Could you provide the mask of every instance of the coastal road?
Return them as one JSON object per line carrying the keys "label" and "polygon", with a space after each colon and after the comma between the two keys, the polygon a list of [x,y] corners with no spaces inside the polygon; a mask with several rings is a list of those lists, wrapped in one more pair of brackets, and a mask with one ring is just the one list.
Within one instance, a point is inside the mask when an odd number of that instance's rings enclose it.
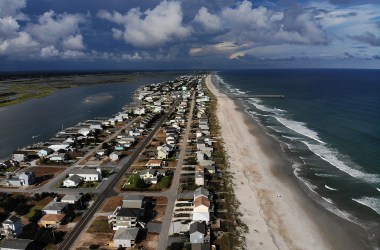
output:
{"label": "coastal road", "polygon": [[182,98],[178,98],[171,107],[170,111],[161,118],[154,128],[150,133],[143,141],[138,148],[136,148],[134,152],[124,166],[117,172],[115,177],[108,183],[108,185],[103,192],[99,194],[98,198],[96,199],[92,205],[85,213],[80,221],[76,225],[72,231],[66,236],[63,242],[59,245],[58,250],[67,250],[71,248],[71,247],[79,237],[96,212],[100,209],[101,205],[104,203],[105,199],[111,196],[115,193],[114,188],[127,170],[130,165],[137,159],[140,154],[146,147],[152,139],[159,129],[171,114],[179,103]]}
{"label": "coastal road", "polygon": [[183,163],[186,153],[187,144],[188,138],[190,133],[194,107],[195,105],[195,91],[192,96],[192,100],[190,110],[188,117],[187,127],[186,128],[181,147],[181,150],[178,159],[175,172],[170,189],[165,192],[165,195],[168,199],[167,207],[165,213],[165,217],[164,217],[159,236],[159,240],[157,250],[165,250],[167,246],[168,242],[168,237],[169,229],[172,219],[174,207],[175,199],[176,201],[179,186],[179,182]]}

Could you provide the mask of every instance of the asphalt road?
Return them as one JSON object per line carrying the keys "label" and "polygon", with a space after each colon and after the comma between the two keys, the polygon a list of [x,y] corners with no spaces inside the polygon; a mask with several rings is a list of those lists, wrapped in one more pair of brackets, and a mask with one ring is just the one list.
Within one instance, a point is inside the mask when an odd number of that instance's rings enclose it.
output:
{"label": "asphalt road", "polygon": [[134,152],[124,166],[117,172],[115,177],[108,183],[108,185],[103,192],[99,194],[98,198],[96,199],[92,205],[85,213],[80,221],[76,225],[72,231],[66,236],[63,242],[59,245],[58,250],[66,250],[70,249],[77,239],[81,234],[96,212],[101,206],[105,200],[107,198],[111,196],[116,192],[112,191],[120,179],[121,179],[128,168],[137,158],[139,155],[145,148],[159,129],[174,110],[174,109],[179,103],[181,99],[177,99],[173,105],[170,111],[161,118],[155,127],[147,137],[143,141],[138,148],[135,149]]}
{"label": "asphalt road", "polygon": [[190,131],[191,131],[191,126],[193,114],[195,103],[195,91],[192,96],[192,101],[188,118],[187,126],[185,131],[185,135],[183,137],[183,141],[181,146],[181,150],[179,155],[175,173],[172,181],[170,189],[166,191],[165,195],[168,199],[167,209],[166,207],[165,216],[161,228],[157,250],[165,250],[167,246],[168,242],[168,238],[169,228],[172,220],[174,205],[177,195],[179,186],[179,182],[181,173],[181,170],[186,152],[187,143]]}

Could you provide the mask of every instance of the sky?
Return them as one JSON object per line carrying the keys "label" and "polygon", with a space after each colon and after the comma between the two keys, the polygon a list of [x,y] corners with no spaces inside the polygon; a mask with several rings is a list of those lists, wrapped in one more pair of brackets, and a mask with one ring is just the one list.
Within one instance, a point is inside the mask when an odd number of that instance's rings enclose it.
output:
{"label": "sky", "polygon": [[51,70],[111,70],[162,69],[228,69],[261,68],[373,68],[380,69],[380,0],[309,0],[238,1],[220,0],[216,1],[202,0],[145,0],[0,0],[0,71]]}

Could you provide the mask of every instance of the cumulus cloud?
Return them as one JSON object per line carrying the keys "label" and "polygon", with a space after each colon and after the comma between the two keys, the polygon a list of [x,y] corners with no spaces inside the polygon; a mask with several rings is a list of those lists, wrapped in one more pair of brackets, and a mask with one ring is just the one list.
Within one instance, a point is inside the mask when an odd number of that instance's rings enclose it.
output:
{"label": "cumulus cloud", "polygon": [[0,17],[15,16],[15,14],[17,14],[19,10],[25,7],[26,7],[26,0],[1,0],[0,3]]}
{"label": "cumulus cloud", "polygon": [[222,24],[220,18],[216,15],[211,14],[206,7],[202,7],[198,12],[194,19],[194,21],[199,23],[203,26],[205,30],[209,32],[213,32],[220,31],[222,28]]}
{"label": "cumulus cloud", "polygon": [[54,44],[58,41],[65,39],[70,36],[75,35],[79,33],[79,25],[85,22],[84,16],[79,14],[66,14],[68,13],[61,14],[57,14],[53,11],[48,11],[39,17],[38,23],[34,24],[29,24],[25,30],[35,37],[35,38],[44,43],[49,44]]}
{"label": "cumulus cloud", "polygon": [[221,18],[230,31],[226,34],[222,36],[222,40],[231,39],[237,39],[241,42],[253,41],[258,44],[263,43],[268,44],[290,43],[305,44],[327,44],[327,38],[323,29],[314,18],[312,14],[302,9],[294,9],[281,12],[274,11],[262,6],[257,7],[253,7],[252,2],[246,0],[239,3],[235,8],[227,7],[222,10],[221,14]]}
{"label": "cumulus cloud", "polygon": [[358,41],[361,42],[369,44],[373,46],[380,46],[380,36],[377,36],[373,33],[367,31],[361,34],[362,35],[357,35],[349,36],[350,38]]}
{"label": "cumulus cloud", "polygon": [[[172,1],[174,2],[163,1],[154,8],[153,9],[149,9],[143,12],[138,8],[132,8],[124,15],[121,14],[115,11],[111,13],[104,10],[99,11],[97,15],[98,17],[123,26],[123,38],[125,42],[139,48],[149,48],[160,47],[167,43],[176,39],[182,39],[188,37],[191,32],[191,28],[182,24],[183,16],[180,2]],[[114,38],[120,38],[120,28],[112,30]]]}
{"label": "cumulus cloud", "polygon": [[62,41],[62,45],[64,49],[73,50],[81,50],[85,49],[85,47],[83,43],[83,36],[80,34],[76,34],[78,35],[72,35],[66,38]]}
{"label": "cumulus cloud", "polygon": [[[0,2],[0,7],[5,7],[5,9],[0,8],[0,55],[10,56],[23,58],[27,57],[36,58],[58,57],[67,58],[76,58],[84,56],[82,52],[85,48],[79,26],[84,23],[86,19],[84,15],[78,14],[58,14],[53,11],[48,11],[39,16],[36,23],[24,18],[26,16],[19,10],[25,6],[25,1],[9,1],[5,0]],[[21,25],[20,20],[26,21],[26,24]]]}

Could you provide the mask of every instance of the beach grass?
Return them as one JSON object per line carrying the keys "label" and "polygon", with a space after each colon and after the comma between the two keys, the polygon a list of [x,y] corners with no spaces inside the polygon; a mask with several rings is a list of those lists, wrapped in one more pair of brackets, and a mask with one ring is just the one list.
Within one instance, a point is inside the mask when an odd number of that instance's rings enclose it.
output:
{"label": "beach grass", "polygon": [[224,222],[223,229],[226,231],[217,240],[218,245],[220,245],[222,249],[240,249],[245,248],[245,235],[248,229],[248,227],[240,219],[241,215],[238,210],[240,204],[237,200],[234,193],[232,181],[232,173],[229,171],[230,167],[227,154],[223,146],[223,142],[220,136],[220,127],[216,112],[218,103],[217,104],[217,99],[212,92],[208,89],[204,83],[207,95],[211,98],[208,107],[208,111],[211,133],[216,140],[214,144],[214,159],[218,167],[223,173],[222,181],[215,189],[224,194],[225,204],[221,208],[225,209],[228,213],[221,213],[220,215]]}

